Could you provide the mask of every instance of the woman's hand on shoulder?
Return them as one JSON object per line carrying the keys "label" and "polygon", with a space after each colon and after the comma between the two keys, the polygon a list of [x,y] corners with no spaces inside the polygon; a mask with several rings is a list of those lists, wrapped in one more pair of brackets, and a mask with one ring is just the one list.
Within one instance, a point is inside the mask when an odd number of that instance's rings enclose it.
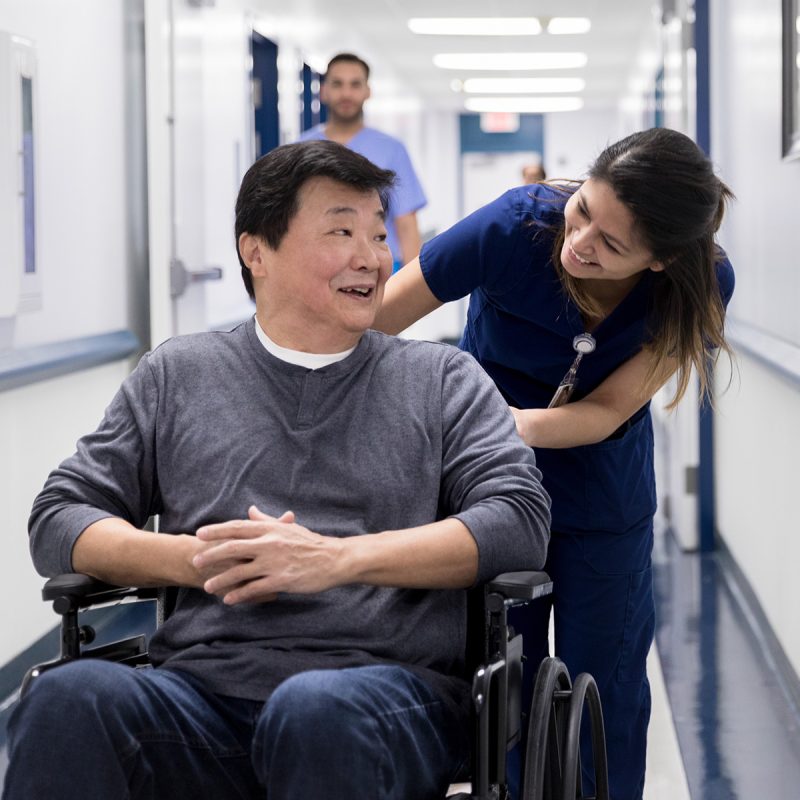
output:
{"label": "woman's hand on shoulder", "polygon": [[533,446],[535,443],[535,435],[534,431],[536,418],[541,409],[521,409],[509,406],[515,421],[517,432],[527,446]]}

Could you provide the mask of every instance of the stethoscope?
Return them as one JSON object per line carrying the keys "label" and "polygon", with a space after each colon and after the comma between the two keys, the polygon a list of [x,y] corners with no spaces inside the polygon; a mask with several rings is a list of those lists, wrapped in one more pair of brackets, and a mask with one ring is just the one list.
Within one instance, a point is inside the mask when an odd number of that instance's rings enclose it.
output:
{"label": "stethoscope", "polygon": [[596,341],[590,333],[583,333],[574,337],[572,345],[574,350],[577,354],[569,369],[561,381],[547,408],[556,408],[568,402],[577,383],[577,372],[583,356],[592,353],[596,348]]}

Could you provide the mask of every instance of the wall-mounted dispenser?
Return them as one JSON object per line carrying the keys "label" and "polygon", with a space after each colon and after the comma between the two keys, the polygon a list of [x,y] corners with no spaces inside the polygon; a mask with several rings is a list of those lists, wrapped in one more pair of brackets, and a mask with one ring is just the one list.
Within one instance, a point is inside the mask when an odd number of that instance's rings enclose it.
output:
{"label": "wall-mounted dispenser", "polygon": [[38,308],[41,304],[40,265],[38,258],[37,169],[36,155],[37,141],[37,100],[38,90],[35,49],[32,41],[0,30],[0,108],[11,112],[0,115],[0,347],[10,347],[13,334],[13,322],[18,312]]}

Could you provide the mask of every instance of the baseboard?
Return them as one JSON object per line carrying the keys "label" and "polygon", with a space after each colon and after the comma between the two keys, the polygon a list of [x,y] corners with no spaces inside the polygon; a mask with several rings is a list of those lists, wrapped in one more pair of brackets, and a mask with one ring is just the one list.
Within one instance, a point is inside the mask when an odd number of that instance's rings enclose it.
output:
{"label": "baseboard", "polygon": [[735,603],[741,610],[748,631],[754,642],[762,652],[767,665],[773,672],[777,682],[791,707],[800,727],[800,677],[788,657],[747,577],[740,567],[722,538],[718,536],[716,542],[717,546],[715,554],[724,580],[724,586]]}

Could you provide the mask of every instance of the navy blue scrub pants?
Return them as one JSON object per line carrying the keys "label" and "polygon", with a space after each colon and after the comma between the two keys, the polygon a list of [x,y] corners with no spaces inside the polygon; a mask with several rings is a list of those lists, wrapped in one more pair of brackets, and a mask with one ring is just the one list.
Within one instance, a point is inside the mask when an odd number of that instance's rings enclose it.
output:
{"label": "navy blue scrub pants", "polygon": [[187,674],[168,669],[138,669],[87,659],[54,669],[39,676],[12,715],[9,725],[9,764],[3,800],[125,800],[200,800],[323,798],[331,800],[441,800],[451,779],[468,762],[467,720],[448,706],[418,676],[398,666],[376,666],[300,673],[282,683],[266,703],[213,695]]}
{"label": "navy blue scrub pants", "polygon": [[[646,738],[651,706],[650,689],[646,674],[646,660],[654,635],[654,607],[651,560],[653,538],[652,519],[641,527],[622,534],[594,533],[579,535],[552,533],[546,569],[554,582],[554,593],[551,599],[554,612],[555,654],[564,661],[573,679],[581,672],[588,672],[595,678],[601,696],[607,741],[611,800],[641,800],[644,786]],[[523,634],[527,661],[525,708],[529,708],[535,669],[546,654],[550,608],[548,603],[538,602],[512,611],[511,620],[515,629]],[[584,775],[584,791],[590,792],[595,788],[587,767],[592,763],[588,726],[584,726],[581,757]]]}

